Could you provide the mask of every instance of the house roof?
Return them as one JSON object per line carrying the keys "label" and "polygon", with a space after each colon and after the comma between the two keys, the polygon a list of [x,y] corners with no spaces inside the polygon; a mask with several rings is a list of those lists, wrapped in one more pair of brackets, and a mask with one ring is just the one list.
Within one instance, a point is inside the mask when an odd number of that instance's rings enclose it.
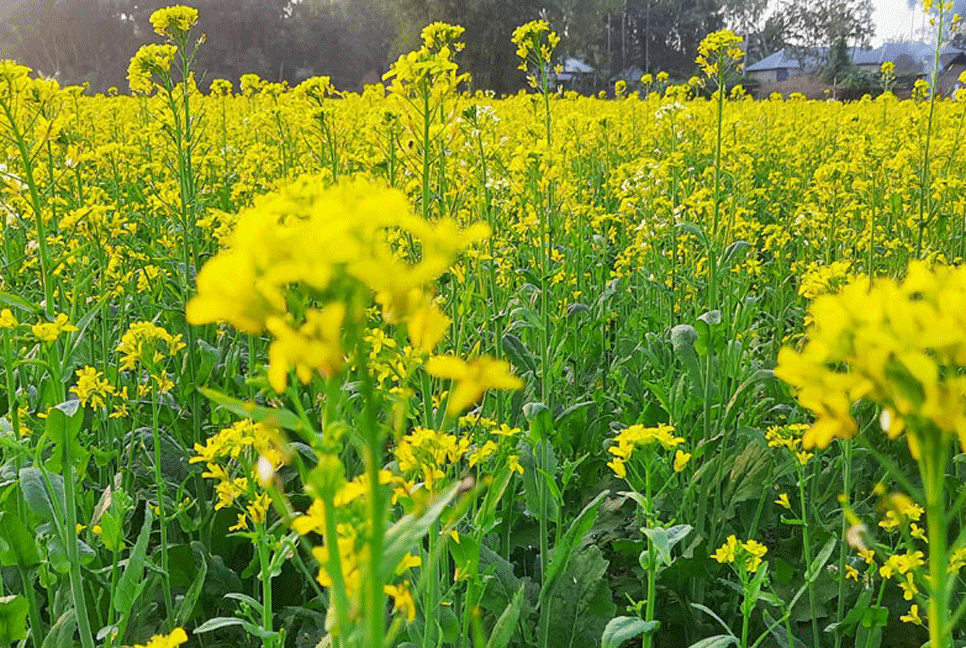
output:
{"label": "house roof", "polygon": [[[746,66],[746,71],[750,72],[783,69],[796,70],[801,69],[801,60],[793,52],[790,48],[783,48],[752,65]],[[807,68],[809,61],[805,60]],[[824,54],[824,50],[820,53]]]}
{"label": "house roof", "polygon": [[619,80],[624,80],[633,83],[640,82],[645,73],[645,71],[639,66],[634,65],[623,70],[611,77],[611,81],[615,82]]}
{"label": "house roof", "polygon": [[582,76],[593,74],[596,70],[585,62],[573,57],[567,57],[561,65],[561,71],[557,74],[553,75],[557,81],[571,81]]}
{"label": "house roof", "polygon": [[[853,64],[860,66],[871,66],[878,67],[887,62],[894,62],[899,67],[904,68],[901,74],[922,74],[931,68],[935,53],[934,46],[925,43],[911,42],[892,42],[873,49],[865,49],[853,48],[850,53]],[[815,57],[800,58],[791,48],[784,48],[745,68],[750,72],[774,70],[779,69],[800,70],[804,61],[806,69],[813,69],[818,66],[819,60]],[[966,54],[963,50],[946,45],[940,52],[941,58],[956,57]],[[824,58],[827,53],[827,48],[816,48],[817,55]]]}
{"label": "house roof", "polygon": [[582,74],[590,74],[594,72],[594,68],[585,62],[573,57],[568,57],[563,64],[563,72],[567,73]]}

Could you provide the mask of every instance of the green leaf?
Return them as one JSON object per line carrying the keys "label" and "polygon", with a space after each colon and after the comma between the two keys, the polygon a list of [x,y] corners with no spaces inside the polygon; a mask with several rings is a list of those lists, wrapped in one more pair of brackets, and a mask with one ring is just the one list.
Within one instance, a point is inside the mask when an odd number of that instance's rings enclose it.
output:
{"label": "green leaf", "polygon": [[562,422],[569,416],[580,410],[595,404],[596,401],[590,400],[575,403],[565,408],[554,417],[554,424],[558,425]]}
{"label": "green leaf", "polygon": [[725,490],[725,500],[728,504],[729,513],[739,503],[750,500],[757,500],[763,496],[762,484],[766,483],[774,463],[773,454],[764,444],[750,443],[738,457],[733,459],[728,484]]}
{"label": "green leaf", "polygon": [[231,617],[215,617],[204,622],[193,630],[191,634],[201,634],[228,627],[241,626],[246,622],[242,619]]}
{"label": "green leaf", "polygon": [[727,646],[738,644],[738,639],[732,635],[717,635],[717,636],[706,638],[690,646],[690,648],[723,648]]}
{"label": "green leaf", "polygon": [[743,394],[757,384],[775,380],[773,371],[765,369],[758,369],[747,378],[737,387],[729,400],[724,413],[724,421],[728,421],[731,417],[732,413],[738,411],[737,406]]}
{"label": "green leaf", "polygon": [[[56,571],[62,574],[68,573],[70,566],[70,560],[67,553],[65,545],[59,536],[56,535],[49,538],[47,544],[47,552],[49,561]],[[76,539],[79,559],[82,565],[88,565],[96,558],[96,554],[92,548],[82,540]]]}
{"label": "green leaf", "polygon": [[[641,530],[649,539],[655,551],[659,564],[669,567],[673,561],[671,554],[673,547],[684,539],[694,529],[689,525],[677,525],[670,528],[657,527],[653,528],[642,528]],[[642,566],[646,568],[644,564],[645,557],[650,558],[649,547],[642,552],[640,559]]]}
{"label": "green leaf", "polygon": [[410,514],[406,515],[388,529],[386,533],[382,559],[382,567],[383,573],[392,573],[399,564],[406,552],[411,550],[417,541],[427,534],[431,526],[440,516],[445,509],[455,499],[460,485],[456,484],[438,497],[422,515]]}
{"label": "green leaf", "polygon": [[[32,513],[44,521],[52,522],[60,519],[59,512],[65,511],[65,502],[63,478],[59,475],[50,473],[38,468],[23,468],[18,472],[21,491],[28,507]],[[49,480],[55,496],[52,499],[45,480]],[[53,502],[57,501],[57,507]]]}
{"label": "green leaf", "polygon": [[545,605],[557,581],[567,568],[576,548],[593,526],[600,506],[603,500],[610,492],[605,490],[595,497],[581,512],[569,527],[553,550],[539,597],[540,605]]}
{"label": "green leaf", "polygon": [[707,235],[701,227],[695,224],[688,222],[681,222],[676,224],[677,227],[695,236],[704,247],[708,247],[710,243]]}
{"label": "green leaf", "polygon": [[34,535],[20,519],[10,512],[0,513],[0,563],[4,566],[18,566],[23,569],[31,568],[41,563]]}
{"label": "green leaf", "polygon": [[233,398],[214,390],[206,388],[199,388],[200,393],[217,405],[224,408],[240,417],[271,426],[289,430],[299,433],[307,432],[300,418],[293,412],[283,409],[271,408]]}
{"label": "green leaf", "polygon": [[228,627],[239,626],[251,635],[261,639],[265,639],[277,637],[279,633],[275,632],[267,632],[262,628],[246,620],[234,617],[216,617],[205,622],[193,630],[192,634],[201,634]]}
{"label": "green leaf", "polygon": [[70,457],[71,465],[81,473],[89,458],[90,454],[80,443],[78,437],[84,423],[84,410],[76,399],[60,403],[49,411],[46,419],[45,434],[54,444],[55,451],[46,465],[56,474],[62,471],[65,454]]}
{"label": "green leaf", "polygon": [[691,382],[691,396],[700,402],[703,397],[701,387],[703,379],[696,349],[696,344],[698,340],[698,333],[694,327],[682,324],[671,328],[671,343],[675,354],[684,367]]}
{"label": "green leaf", "polygon": [[460,537],[459,542],[449,539],[448,546],[456,566],[460,568],[460,572],[465,574],[471,578],[475,578],[479,575],[480,545],[472,534],[467,534]]}
{"label": "green leaf", "polygon": [[882,644],[882,627],[877,626],[872,628],[867,628],[863,625],[859,625],[856,630],[855,645],[870,648],[879,648]]}
{"label": "green leaf", "polygon": [[191,547],[194,554],[198,559],[194,562],[197,566],[197,574],[194,580],[182,599],[175,614],[175,626],[183,626],[191,617],[195,607],[203,589],[207,572],[207,562],[205,558],[205,549],[204,545],[198,542],[192,542]]}
{"label": "green leaf", "polygon": [[523,412],[529,423],[529,429],[530,437],[534,443],[540,443],[548,440],[552,437],[553,431],[553,418],[549,409],[543,402],[532,402],[523,405]]}
{"label": "green leaf", "polygon": [[74,638],[77,628],[77,621],[74,608],[70,608],[60,616],[50,629],[45,637],[43,641],[42,648],[77,648],[74,642]]}
{"label": "green leaf", "polygon": [[[545,474],[555,475],[557,473],[558,461],[552,444],[548,441],[542,441],[534,447],[527,444],[521,444],[520,463],[524,470],[522,477],[524,492],[525,514],[534,518],[540,518],[540,489],[542,484],[546,484]],[[547,517],[554,520],[557,516],[557,500],[552,497],[547,497]],[[540,465],[540,456],[545,452],[545,465]]]}
{"label": "green leaf", "polygon": [[512,638],[516,628],[524,598],[525,585],[521,585],[495,624],[493,630],[487,643],[485,648],[506,648]]}
{"label": "green leaf", "polygon": [[889,613],[889,609],[882,606],[869,606],[864,612],[861,617],[861,625],[867,628],[882,627],[886,627],[888,623]]}
{"label": "green leaf", "polygon": [[524,583],[514,574],[513,565],[484,544],[480,548],[480,569],[487,583],[481,598],[481,606],[494,614],[501,613],[510,602],[515,593]]}
{"label": "green leaf", "polygon": [[698,603],[691,603],[690,605],[694,608],[699,610],[707,614],[717,621],[727,633],[733,635],[733,633],[724,620],[708,607]]}
{"label": "green leaf", "polygon": [[533,374],[537,374],[537,360],[518,336],[508,333],[502,337],[502,348],[513,365],[515,367],[523,373],[529,372]]}
{"label": "green leaf", "polygon": [[33,304],[21,297],[8,293],[0,293],[0,304],[21,310],[28,313],[35,314],[42,312],[43,309]]}
{"label": "green leaf", "polygon": [[656,621],[646,622],[638,618],[622,616],[612,619],[606,626],[601,639],[601,648],[619,648],[627,641],[644,634],[651,634],[659,629],[660,623]]}
{"label": "green leaf", "polygon": [[819,553],[813,560],[806,575],[808,582],[814,582],[827,562],[838,543],[837,538],[833,536],[828,540]]}
{"label": "green leaf", "polygon": [[27,633],[26,621],[28,612],[28,602],[25,597],[18,595],[0,597],[0,646],[8,646],[16,642],[26,639]]}
{"label": "green leaf", "polygon": [[731,265],[737,261],[742,252],[752,247],[751,244],[742,240],[732,242],[725,250],[719,261],[718,268],[719,272],[725,272],[730,269]]}
{"label": "green leaf", "polygon": [[549,636],[553,638],[554,648],[581,648],[595,645],[602,635],[609,620],[613,618],[616,608],[607,578],[608,563],[603,557],[599,548],[592,543],[574,553],[565,572],[558,582],[548,601],[549,615],[545,617],[549,623]]}
{"label": "green leaf", "polygon": [[[790,638],[787,631],[781,624],[776,622],[768,612],[763,610],[762,615],[772,637],[775,641],[777,648],[807,648],[807,646],[799,639],[793,635]],[[865,644],[854,644],[863,648]]]}
{"label": "green leaf", "polygon": [[143,579],[145,560],[153,522],[153,517],[150,507],[146,505],[144,521],[135,545],[130,554],[127,565],[119,580],[114,594],[113,603],[114,609],[123,616],[129,614],[145,586]]}
{"label": "green leaf", "polygon": [[497,508],[515,473],[508,468],[504,467],[493,476],[482,502],[475,516],[474,522],[476,527],[482,530],[485,535],[496,525],[497,515]]}

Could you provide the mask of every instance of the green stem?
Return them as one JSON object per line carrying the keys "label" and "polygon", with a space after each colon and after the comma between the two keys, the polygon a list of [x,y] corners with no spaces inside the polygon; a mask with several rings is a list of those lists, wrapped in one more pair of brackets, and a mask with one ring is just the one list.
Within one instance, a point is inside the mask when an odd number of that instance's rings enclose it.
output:
{"label": "green stem", "polygon": [[65,542],[70,565],[69,578],[80,640],[83,648],[94,648],[94,642],[89,619],[79,557],[76,506],[75,477],[73,473],[72,459],[70,455],[70,443],[63,443],[63,467],[65,506]]}
{"label": "green stem", "polygon": [[[844,579],[847,548],[847,544],[843,542],[840,546],[838,565],[839,582],[836,619],[841,622],[844,618],[845,612],[845,577]],[[843,493],[847,503],[849,501],[851,490],[852,442],[847,440],[842,442],[843,446]],[[849,524],[846,516],[842,515],[841,531],[844,539],[848,530]],[[835,632],[835,648],[840,648],[842,641],[842,633]]]}
{"label": "green stem", "polygon": [[168,566],[168,554],[167,523],[164,499],[165,489],[164,481],[161,469],[161,446],[159,428],[159,409],[158,402],[160,395],[156,390],[151,393],[152,401],[152,428],[154,451],[154,470],[156,493],[158,504],[158,514],[161,538],[160,553],[161,561],[162,581],[166,614],[169,619],[173,611],[173,603]]}
{"label": "green stem", "polygon": [[[645,622],[654,621],[656,602],[656,559],[653,542],[648,536],[648,563]],[[650,457],[646,458],[645,465],[645,500],[647,508],[645,512],[645,525],[650,528],[653,523],[653,515]],[[653,640],[652,632],[645,632],[643,638],[643,648],[651,648]]]}
{"label": "green stem", "polygon": [[803,540],[803,552],[807,568],[806,577],[808,581],[807,586],[809,601],[810,616],[813,640],[813,648],[821,647],[816,610],[814,583],[813,576],[810,572],[812,561],[809,528],[807,517],[807,510],[805,494],[805,466],[799,466],[799,493]]}
{"label": "green stem", "polygon": [[[538,474],[536,478],[539,485],[539,533],[541,576],[541,582],[546,583],[549,560],[548,499],[549,494],[545,480],[542,474]],[[549,644],[549,604],[544,604],[541,609],[540,615],[539,644],[540,648],[547,648]],[[538,463],[540,470],[545,471],[549,461],[547,453],[549,446],[549,440],[545,439],[540,442]],[[549,591],[544,601],[549,601]]]}
{"label": "green stem", "polygon": [[30,568],[19,567],[19,571],[21,578],[24,592],[28,600],[29,606],[28,610],[30,621],[31,640],[34,648],[41,648],[43,641],[43,636],[41,633],[41,618],[38,604]]}
{"label": "green stem", "polygon": [[949,616],[947,547],[948,543],[944,488],[944,481],[949,452],[948,442],[937,435],[937,439],[925,445],[920,463],[924,484],[926,501],[927,531],[929,543],[929,592],[928,619],[930,648],[946,648],[950,645],[947,621]]}
{"label": "green stem", "polygon": [[[259,523],[257,530],[258,536],[257,541],[260,570],[260,577],[262,588],[262,625],[266,633],[273,633],[273,610],[272,587],[272,574],[268,546],[268,541],[271,537],[266,531],[264,523]],[[270,648],[276,645],[276,639],[265,640],[265,645]]]}

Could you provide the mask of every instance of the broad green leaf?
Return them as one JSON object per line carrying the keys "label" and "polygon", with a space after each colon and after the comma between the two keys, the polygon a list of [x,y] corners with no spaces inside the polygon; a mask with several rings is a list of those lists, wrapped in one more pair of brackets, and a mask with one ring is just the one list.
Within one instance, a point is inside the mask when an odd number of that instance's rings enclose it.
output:
{"label": "broad green leaf", "polygon": [[[675,545],[682,541],[691,532],[692,528],[690,525],[678,525],[668,528],[659,527],[651,528],[642,528],[641,530],[649,539],[653,545],[659,563],[666,567],[672,564],[673,560],[671,553]],[[642,567],[645,556],[649,556],[649,549],[645,549],[641,556]]]}
{"label": "broad green leaf", "polygon": [[559,579],[547,602],[549,615],[541,615],[541,621],[547,620],[549,627],[549,636],[553,638],[553,646],[561,648],[581,648],[595,645],[602,635],[608,622],[613,618],[616,608],[607,578],[608,563],[603,557],[600,549],[595,544],[588,544],[573,553],[566,570]]}
{"label": "broad green leaf", "polygon": [[[546,484],[545,474],[556,475],[558,466],[558,460],[552,444],[548,441],[542,441],[535,446],[525,443],[520,444],[521,451],[520,462],[524,470],[522,477],[524,489],[525,514],[533,518],[539,518],[541,514],[540,509],[540,488]],[[548,518],[554,520],[557,516],[557,499],[547,492],[546,513]]]}
{"label": "broad green leaf", "polygon": [[90,454],[80,443],[78,437],[84,422],[84,410],[76,399],[60,403],[49,411],[46,419],[45,434],[54,444],[55,450],[47,464],[52,472],[58,473],[62,471],[65,454],[70,457],[71,465],[80,473],[87,462]]}
{"label": "broad green leaf", "polygon": [[[762,613],[763,618],[775,643],[778,648],[807,648],[807,646],[799,639],[793,635],[789,637],[787,630],[782,623],[777,623],[768,612],[763,610]],[[864,644],[856,644],[862,648],[864,648]]]}
{"label": "broad green leaf", "polygon": [[262,628],[246,620],[234,617],[215,617],[201,624],[192,631],[192,634],[201,634],[210,632],[228,627],[239,626],[251,635],[261,639],[273,638],[278,636],[278,632],[267,632]]}
{"label": "broad green leaf", "polygon": [[26,621],[29,607],[27,599],[23,596],[16,595],[0,597],[0,646],[7,646],[27,638],[27,630]]}
{"label": "broad green leaf", "polygon": [[42,648],[77,648],[74,639],[77,627],[77,621],[74,608],[70,608],[60,616],[50,629],[44,638]]}
{"label": "broad green leaf", "polygon": [[[70,560],[66,550],[66,546],[58,535],[54,535],[49,537],[47,541],[47,556],[50,563],[56,571],[62,574],[68,573],[70,566]],[[96,557],[95,551],[86,543],[82,540],[76,539],[79,560],[82,565],[89,565]]]}
{"label": "broad green leaf", "polygon": [[645,634],[651,634],[659,629],[660,623],[656,621],[646,622],[638,618],[622,616],[612,619],[607,625],[602,635],[600,648],[620,648],[626,641]]}
{"label": "broad green leaf", "polygon": [[175,614],[175,626],[184,626],[191,617],[202,591],[207,573],[207,562],[205,559],[205,549],[204,545],[198,542],[192,542],[191,547],[195,556],[198,558],[195,562],[197,566],[197,573],[194,580],[179,604]]}
{"label": "broad green leaf", "polygon": [[19,566],[23,570],[40,564],[40,558],[36,543],[35,536],[18,517],[9,512],[0,513],[0,563],[4,566]]}
{"label": "broad green leaf", "polygon": [[537,374],[537,362],[534,356],[526,347],[520,338],[513,334],[507,333],[502,338],[502,348],[514,366],[523,373]]}
{"label": "broad green leaf", "polygon": [[28,313],[34,314],[42,312],[43,309],[33,304],[21,297],[8,293],[0,293],[0,304],[21,310]]}
{"label": "broad green leaf", "polygon": [[532,402],[524,405],[523,410],[525,416],[529,422],[529,428],[530,438],[535,444],[550,440],[553,434],[553,418],[549,409],[543,402]]}
{"label": "broad green leaf", "polygon": [[512,638],[516,628],[524,598],[524,593],[525,587],[521,585],[495,624],[493,630],[487,643],[485,648],[506,648]]}
{"label": "broad green leaf", "polygon": [[[19,471],[20,488],[26,503],[31,512],[42,520],[50,522],[58,520],[65,509],[65,502],[63,478],[59,475],[50,473],[38,468],[24,468]],[[55,494],[52,499],[46,483],[48,478]]]}
{"label": "broad green leaf", "polygon": [[480,571],[487,583],[480,601],[481,606],[496,615],[501,613],[511,601],[517,590],[525,583],[513,573],[513,565],[484,544],[480,548]]}
{"label": "broad green leaf", "polygon": [[812,582],[819,576],[822,569],[828,561],[831,555],[838,543],[838,539],[833,536],[828,540],[819,553],[813,560],[806,575],[807,581]]}
{"label": "broad green leaf", "polygon": [[735,645],[739,643],[737,638],[732,635],[719,635],[707,638],[691,645],[690,648],[725,648],[726,646]]}
{"label": "broad green leaf", "polygon": [[598,510],[603,500],[610,492],[605,490],[595,497],[580,513],[561,537],[557,545],[553,548],[547,571],[545,575],[539,598],[541,607],[546,603],[557,581],[567,568],[575,550],[584,537],[592,528],[596,518]]}
{"label": "broad green leaf", "polygon": [[[671,328],[671,339],[672,347],[676,356],[683,365],[691,383],[691,395],[697,402],[704,397],[701,388],[703,382],[703,378],[696,349],[698,334],[695,328],[689,325],[682,324]],[[679,381],[679,391],[683,391],[683,386]]]}

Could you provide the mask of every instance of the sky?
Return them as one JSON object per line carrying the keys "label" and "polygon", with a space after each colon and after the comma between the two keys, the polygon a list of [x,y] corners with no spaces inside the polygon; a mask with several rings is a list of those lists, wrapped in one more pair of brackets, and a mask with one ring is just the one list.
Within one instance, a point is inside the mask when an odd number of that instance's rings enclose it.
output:
{"label": "sky", "polygon": [[921,1],[916,3],[917,8],[910,9],[908,0],[873,0],[874,12],[873,18],[877,28],[876,44],[880,44],[885,41],[910,38],[910,26],[913,30],[912,35],[915,38],[922,25]]}

